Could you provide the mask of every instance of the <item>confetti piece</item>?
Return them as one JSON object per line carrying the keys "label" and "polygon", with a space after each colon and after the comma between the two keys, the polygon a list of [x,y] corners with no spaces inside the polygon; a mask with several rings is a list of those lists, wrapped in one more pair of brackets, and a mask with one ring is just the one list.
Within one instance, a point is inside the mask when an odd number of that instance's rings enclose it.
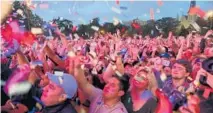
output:
{"label": "confetti piece", "polygon": [[200,31],[201,29],[199,25],[195,22],[192,22],[191,25],[197,30],[195,31]]}
{"label": "confetti piece", "polygon": [[28,91],[29,93],[29,91],[31,88],[31,84],[28,82],[22,82],[20,83],[16,83],[12,84],[9,88],[9,94],[8,92],[9,96],[16,95],[26,94]]}
{"label": "confetti piece", "polygon": [[94,67],[91,73],[95,75],[97,75],[98,74],[96,69]]}
{"label": "confetti piece", "polygon": [[196,87],[198,87],[200,84],[199,80],[196,80],[193,82]]}
{"label": "confetti piece", "polygon": [[33,34],[42,34],[43,32],[41,28],[31,28],[32,35]]}
{"label": "confetti piece", "polygon": [[81,69],[84,70],[85,69],[85,65],[81,65]]}
{"label": "confetti piece", "polygon": [[34,4],[30,6],[30,9],[34,9],[37,8],[37,4]]}
{"label": "confetti piece", "polygon": [[113,65],[112,68],[114,70],[118,69],[117,68],[116,65]]}
{"label": "confetti piece", "polygon": [[62,21],[62,20],[65,18],[61,17],[58,19]]}
{"label": "confetti piece", "polygon": [[161,80],[164,82],[167,78],[166,74],[164,73],[163,72],[160,76]]}
{"label": "confetti piece", "polygon": [[79,40],[80,38],[77,33],[74,34],[75,40]]}
{"label": "confetti piece", "polygon": [[120,23],[119,19],[118,19],[115,17],[113,17],[113,25],[115,26],[119,24]]}
{"label": "confetti piece", "polygon": [[163,5],[163,1],[161,0],[157,0],[157,2],[158,6],[162,6]]}
{"label": "confetti piece", "polygon": [[76,56],[74,52],[73,51],[69,51],[68,54],[69,57],[75,57]]}
{"label": "confetti piece", "polygon": [[63,76],[64,72],[58,71],[54,71],[54,75],[59,76]]}
{"label": "confetti piece", "polygon": [[46,3],[47,4],[41,4],[39,5],[40,9],[48,9],[49,7],[50,6]]}
{"label": "confetti piece", "polygon": [[120,3],[120,1],[118,0],[116,0],[116,4],[119,5]]}
{"label": "confetti piece", "polygon": [[117,76],[122,77],[122,75],[119,71],[115,71],[116,75],[119,75]]}
{"label": "confetti piece", "polygon": [[160,13],[160,9],[158,9],[157,8],[156,13]]}
{"label": "confetti piece", "polygon": [[120,9],[125,10],[129,9],[128,8],[124,6],[120,6]]}
{"label": "confetti piece", "polygon": [[1,86],[3,86],[7,83],[5,81],[1,80]]}
{"label": "confetti piece", "polygon": [[68,10],[69,14],[72,14],[70,7]]}
{"label": "confetti piece", "polygon": [[99,29],[99,27],[95,26],[91,26],[92,29],[96,31],[100,30]]}
{"label": "confetti piece", "polygon": [[63,79],[60,75],[58,78],[60,84],[63,84]]}
{"label": "confetti piece", "polygon": [[24,15],[23,16],[23,11],[20,9],[19,8],[16,12],[23,17]]}
{"label": "confetti piece", "polygon": [[118,9],[114,7],[113,7],[110,9],[116,13],[121,14],[121,10]]}
{"label": "confetti piece", "polygon": [[154,20],[154,9],[152,8],[150,8],[150,19],[153,20]]}

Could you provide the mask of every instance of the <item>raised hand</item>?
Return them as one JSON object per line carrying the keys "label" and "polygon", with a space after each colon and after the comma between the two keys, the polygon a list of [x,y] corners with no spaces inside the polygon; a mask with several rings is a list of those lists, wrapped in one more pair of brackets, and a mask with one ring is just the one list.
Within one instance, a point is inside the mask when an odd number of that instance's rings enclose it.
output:
{"label": "raised hand", "polygon": [[208,31],[205,36],[206,39],[208,36],[213,34],[213,30],[208,30]]}

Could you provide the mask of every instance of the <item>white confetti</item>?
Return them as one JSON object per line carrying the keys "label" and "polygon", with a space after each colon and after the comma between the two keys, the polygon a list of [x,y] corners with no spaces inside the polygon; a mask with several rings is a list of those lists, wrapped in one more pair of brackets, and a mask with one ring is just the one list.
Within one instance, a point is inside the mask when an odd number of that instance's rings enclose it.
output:
{"label": "white confetti", "polygon": [[63,80],[61,76],[59,76],[58,79],[59,79],[59,83],[62,84],[63,84]]}
{"label": "white confetti", "polygon": [[167,77],[165,73],[162,73],[160,76],[161,80],[164,81],[168,78]]}
{"label": "white confetti", "polygon": [[31,84],[28,82],[22,82],[20,83],[16,83],[10,86],[9,89],[9,94],[8,92],[9,96],[15,95],[19,95],[24,94],[28,92],[29,92],[29,91],[31,88]]}
{"label": "white confetti", "polygon": [[160,13],[160,9],[158,9],[157,8],[156,13]]}
{"label": "white confetti", "polygon": [[75,40],[81,39],[80,38],[76,32],[74,35],[75,36]]}
{"label": "white confetti", "polygon": [[69,57],[75,57],[76,56],[74,52],[73,51],[69,51],[68,54]]}
{"label": "white confetti", "polygon": [[94,67],[91,73],[95,75],[97,75],[97,71]]}
{"label": "white confetti", "polygon": [[112,68],[114,70],[118,69],[117,68],[116,65],[113,65]]}
{"label": "white confetti", "polygon": [[63,76],[64,72],[59,71],[56,71],[55,70],[54,75],[59,76]]}
{"label": "white confetti", "polygon": [[99,27],[95,26],[91,26],[92,29],[96,31],[100,30],[99,29]]}
{"label": "white confetti", "polygon": [[122,75],[119,71],[115,71],[116,75],[119,75],[117,76],[122,77]]}
{"label": "white confetti", "polygon": [[1,86],[3,86],[7,83],[5,81],[1,80]]}
{"label": "white confetti", "polygon": [[120,10],[117,8],[113,7],[110,9],[116,13],[121,14],[121,10]]}
{"label": "white confetti", "polygon": [[118,19],[115,17],[113,17],[113,25],[115,26],[119,24],[120,23],[119,19]]}
{"label": "white confetti", "polygon": [[16,12],[22,16],[23,16],[23,10],[19,9],[16,11]]}
{"label": "white confetti", "polygon": [[200,31],[200,27],[196,22],[192,22],[191,25],[197,30],[195,31]]}
{"label": "white confetti", "polygon": [[41,28],[31,28],[31,32],[34,34],[42,34],[43,32]]}

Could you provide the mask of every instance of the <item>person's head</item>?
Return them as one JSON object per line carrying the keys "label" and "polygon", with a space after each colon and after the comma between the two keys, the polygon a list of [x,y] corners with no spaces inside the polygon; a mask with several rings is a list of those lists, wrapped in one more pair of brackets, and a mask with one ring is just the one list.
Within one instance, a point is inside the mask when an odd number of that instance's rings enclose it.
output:
{"label": "person's head", "polygon": [[148,71],[144,69],[142,69],[138,71],[136,75],[135,74],[131,81],[132,88],[137,88],[135,89],[143,90],[147,88],[148,88],[149,82],[147,75],[148,77]]}
{"label": "person's head", "polygon": [[154,68],[159,71],[163,68],[162,61],[160,57],[156,57],[153,62],[154,62]]}
{"label": "person's head", "polygon": [[172,78],[175,79],[184,79],[189,76],[192,70],[192,67],[190,62],[184,59],[180,59],[176,61],[172,67]]}
{"label": "person's head", "polygon": [[47,106],[57,105],[58,104],[66,100],[67,98],[65,92],[63,88],[59,86],[55,83],[51,81],[50,80],[49,84],[44,87],[43,90],[41,98],[42,102]]}
{"label": "person's head", "polygon": [[66,74],[62,72],[58,72],[54,74],[54,75],[50,73],[47,73],[47,75],[49,79],[49,84],[44,87],[43,90],[42,94],[41,99],[45,106],[50,106],[59,104],[63,102],[68,99],[71,99],[75,94],[77,90],[77,83],[73,76],[68,74]]}
{"label": "person's head", "polygon": [[122,97],[128,89],[129,87],[129,81],[128,81],[129,79],[127,75],[122,76],[124,77],[113,76],[104,87],[103,91],[103,95],[104,99],[109,99],[107,100],[114,99],[120,99],[121,95]]}
{"label": "person's head", "polygon": [[205,47],[204,54],[208,57],[209,57],[213,56],[213,47],[207,47],[206,49]]}
{"label": "person's head", "polygon": [[126,73],[131,74],[132,66],[131,64],[127,63],[124,64],[125,72]]}
{"label": "person's head", "polygon": [[191,58],[193,54],[193,53],[192,49],[189,48],[187,49],[184,51],[183,50],[182,58],[185,59],[191,59]]}
{"label": "person's head", "polygon": [[102,61],[98,61],[97,65],[95,67],[98,72],[98,74],[102,74],[104,70],[104,62]]}

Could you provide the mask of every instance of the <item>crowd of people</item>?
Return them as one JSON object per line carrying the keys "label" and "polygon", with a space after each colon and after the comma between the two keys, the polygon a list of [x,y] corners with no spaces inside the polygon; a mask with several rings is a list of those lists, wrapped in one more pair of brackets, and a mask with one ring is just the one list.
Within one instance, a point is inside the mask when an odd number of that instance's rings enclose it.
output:
{"label": "crowd of people", "polygon": [[1,90],[1,112],[16,113],[85,113],[181,113],[213,113],[213,37],[212,39],[213,31],[209,30],[204,37],[197,32],[192,32],[185,36],[174,36],[171,31],[167,37],[159,36],[153,37],[138,35],[130,36],[121,34],[119,30],[115,33],[101,33],[97,32],[89,39],[84,39],[76,34],[72,36],[68,39],[59,29],[55,29],[56,36],[48,39],[43,35],[36,35],[36,39],[33,44],[21,43],[14,39],[9,43],[2,36],[1,47]]}

